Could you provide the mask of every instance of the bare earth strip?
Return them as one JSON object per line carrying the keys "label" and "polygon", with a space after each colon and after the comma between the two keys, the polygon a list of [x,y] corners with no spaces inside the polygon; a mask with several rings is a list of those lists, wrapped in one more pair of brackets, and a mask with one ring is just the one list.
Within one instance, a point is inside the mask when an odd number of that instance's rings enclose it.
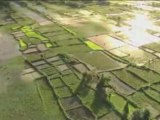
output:
{"label": "bare earth strip", "polygon": [[18,49],[17,47],[16,49],[16,44],[13,37],[10,35],[0,31],[0,63],[16,56],[20,55],[20,53]]}
{"label": "bare earth strip", "polygon": [[34,12],[28,9],[24,8],[23,8],[19,5],[13,2],[11,2],[11,4],[14,10],[15,9],[17,11],[21,12],[21,14],[23,14],[28,17],[32,19],[41,25],[45,25],[52,24],[52,22],[48,20]]}

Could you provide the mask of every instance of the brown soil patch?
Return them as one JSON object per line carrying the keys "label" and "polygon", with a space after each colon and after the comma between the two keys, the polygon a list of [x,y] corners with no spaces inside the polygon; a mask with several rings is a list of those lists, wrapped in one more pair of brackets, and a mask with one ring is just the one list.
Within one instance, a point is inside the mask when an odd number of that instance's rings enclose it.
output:
{"label": "brown soil patch", "polygon": [[38,52],[37,48],[31,48],[29,49],[28,49],[23,52],[24,54],[28,54]]}
{"label": "brown soil patch", "polygon": [[41,77],[42,77],[42,75],[35,71],[36,72],[30,72],[32,73],[25,74],[21,76],[22,80],[26,81],[30,82],[28,81],[32,81]]}
{"label": "brown soil patch", "polygon": [[37,47],[39,51],[46,51],[47,49],[44,44],[38,44]]}
{"label": "brown soil patch", "polygon": [[17,31],[19,32],[14,32],[12,33],[16,39],[18,39],[26,35],[21,31]]}

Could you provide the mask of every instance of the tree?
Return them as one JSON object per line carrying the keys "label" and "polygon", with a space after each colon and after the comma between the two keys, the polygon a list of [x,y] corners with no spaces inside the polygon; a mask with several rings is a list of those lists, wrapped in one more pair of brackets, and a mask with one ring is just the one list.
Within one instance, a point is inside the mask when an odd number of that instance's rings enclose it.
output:
{"label": "tree", "polygon": [[122,120],[127,120],[128,119],[129,109],[128,104],[129,106],[128,100],[125,106],[124,105],[123,113]]}
{"label": "tree", "polygon": [[143,117],[142,115],[143,120],[149,120],[150,116],[150,114],[149,110],[145,109],[143,112]]}
{"label": "tree", "polygon": [[96,89],[97,87],[97,91],[99,95],[99,98],[103,101],[105,101],[107,97],[107,101],[109,101],[110,100],[111,92],[108,91],[106,94],[106,87],[108,90],[112,90],[112,86],[109,85],[110,79],[105,77],[104,77],[103,73],[101,77],[100,76],[99,84],[98,82]]}
{"label": "tree", "polygon": [[92,81],[95,74],[92,72],[85,72],[87,73],[83,73],[83,76],[81,81],[79,85],[75,91],[74,94],[79,94],[77,93],[82,90],[87,86],[85,85],[89,85],[87,84]]}
{"label": "tree", "polygon": [[141,109],[143,110],[138,110],[134,112],[133,112],[131,120],[149,120],[150,116],[150,112],[146,109]]}
{"label": "tree", "polygon": [[140,110],[136,110],[138,111],[133,112],[131,120],[142,120],[141,117],[141,115]]}

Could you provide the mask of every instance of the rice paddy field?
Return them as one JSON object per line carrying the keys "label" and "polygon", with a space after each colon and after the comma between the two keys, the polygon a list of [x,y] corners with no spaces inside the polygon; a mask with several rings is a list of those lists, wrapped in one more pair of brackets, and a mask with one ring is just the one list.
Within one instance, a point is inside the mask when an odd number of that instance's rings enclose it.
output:
{"label": "rice paddy field", "polygon": [[[160,34],[159,15],[160,9],[151,1],[147,2],[139,1],[110,1],[102,3],[96,1],[84,3],[82,2],[65,2],[24,1],[20,2],[16,1],[7,1],[10,6],[0,10],[0,120],[160,120]],[[141,119],[133,119],[136,112],[145,109],[150,113],[149,118]]]}

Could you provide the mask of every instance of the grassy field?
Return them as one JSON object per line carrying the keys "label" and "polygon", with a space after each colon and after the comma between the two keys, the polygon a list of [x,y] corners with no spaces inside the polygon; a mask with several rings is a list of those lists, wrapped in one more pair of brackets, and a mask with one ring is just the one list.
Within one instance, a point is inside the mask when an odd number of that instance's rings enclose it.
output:
{"label": "grassy field", "polygon": [[53,118],[65,120],[65,117],[62,113],[60,108],[57,103],[56,99],[53,95],[52,91],[51,90],[48,86],[44,79],[40,80],[38,80],[37,83],[37,87],[39,94],[41,97],[42,106],[44,110],[44,114],[49,117],[47,118],[49,119],[53,119]]}
{"label": "grassy field", "polygon": [[[84,61],[87,63],[88,63],[100,70],[107,70],[119,68],[124,66],[125,65],[121,63],[117,61],[116,61],[103,53],[104,52],[98,51],[92,51],[94,52],[84,53],[77,53],[75,56]],[[103,64],[101,64],[102,61]],[[101,62],[99,62],[100,60]]]}
{"label": "grassy field", "polygon": [[43,107],[36,88],[36,83],[33,81],[28,81],[22,80],[21,76],[21,72],[23,71],[25,67],[24,65],[24,61],[22,57],[15,57],[0,65],[0,80],[1,84],[0,91],[0,101],[1,105],[0,108],[0,112],[1,114],[0,119],[7,120],[13,119],[12,120],[22,119],[26,120],[31,119],[37,119],[44,120],[42,119],[47,119],[49,118],[45,115],[46,114],[42,115],[44,112]]}
{"label": "grassy field", "polygon": [[132,88],[137,89],[138,89],[146,85],[147,83],[141,79],[128,72],[125,70],[118,70],[120,71],[115,71],[114,74],[116,74],[117,77],[124,82],[132,87]]}
{"label": "grassy field", "polygon": [[150,110],[152,116],[155,116],[159,114],[159,106],[158,108],[159,104],[151,99],[144,95],[144,93],[140,92],[139,92],[130,97],[133,102],[134,102],[140,107],[144,105],[146,106],[146,108]]}
{"label": "grassy field", "polygon": [[94,113],[95,114],[99,117],[109,112],[110,111],[108,106],[105,104],[100,102],[100,101],[95,91],[88,88],[83,89],[85,90],[80,91],[80,97],[83,102],[83,104],[84,104],[90,108],[88,109],[91,109]]}
{"label": "grassy field", "polygon": [[137,75],[137,77],[139,77],[143,79],[149,83],[154,83],[159,81],[159,77],[160,77],[158,73],[157,75],[157,73],[150,70],[146,71],[148,70],[139,69],[134,67],[133,69],[133,67],[129,67],[127,70],[133,74]]}

